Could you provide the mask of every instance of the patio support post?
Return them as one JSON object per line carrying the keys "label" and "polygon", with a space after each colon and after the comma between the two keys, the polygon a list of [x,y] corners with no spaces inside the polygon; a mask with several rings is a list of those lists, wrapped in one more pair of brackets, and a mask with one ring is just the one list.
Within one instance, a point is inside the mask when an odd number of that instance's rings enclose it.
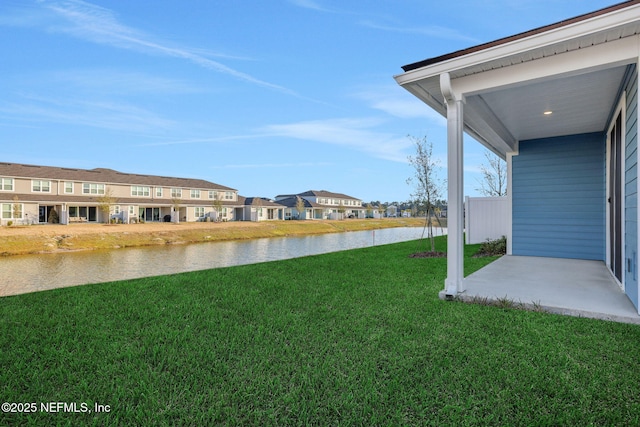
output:
{"label": "patio support post", "polygon": [[447,162],[448,180],[448,191],[447,264],[447,277],[445,281],[445,296],[455,296],[460,292],[464,291],[463,279],[464,247],[463,234],[464,230],[463,151],[463,100],[461,96],[456,96],[452,89],[449,73],[440,74],[440,86],[447,105],[447,148],[448,158]]}

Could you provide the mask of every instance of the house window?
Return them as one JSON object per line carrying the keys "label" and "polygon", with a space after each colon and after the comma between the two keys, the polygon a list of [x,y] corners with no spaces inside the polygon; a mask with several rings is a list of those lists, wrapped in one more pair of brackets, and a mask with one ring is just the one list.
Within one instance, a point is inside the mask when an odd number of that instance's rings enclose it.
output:
{"label": "house window", "polygon": [[150,195],[150,187],[148,186],[131,186],[131,196],[149,197]]}
{"label": "house window", "polygon": [[14,182],[13,178],[0,178],[0,191],[13,191],[14,189]]}
{"label": "house window", "polygon": [[162,197],[163,195],[163,191],[162,187],[156,187],[156,197]]}
{"label": "house window", "polygon": [[83,194],[91,194],[104,195],[105,193],[105,185],[103,184],[89,183],[83,183]]}
{"label": "house window", "polygon": [[119,205],[115,205],[114,208],[114,213],[115,215],[119,215],[120,213],[120,207]]}
{"label": "house window", "polygon": [[134,216],[136,211],[136,206],[129,206],[129,214],[130,216]]}
{"label": "house window", "polygon": [[233,200],[233,192],[225,192],[225,199],[229,200]]}
{"label": "house window", "polygon": [[50,191],[51,183],[50,181],[40,180],[32,180],[32,192],[44,192],[49,193]]}
{"label": "house window", "polygon": [[210,191],[212,190],[208,191],[208,198],[211,199],[217,199],[217,195],[215,191]]}
{"label": "house window", "polygon": [[195,217],[198,218],[203,217],[204,215],[204,207],[195,207],[194,209],[195,213]]}
{"label": "house window", "polygon": [[74,191],[74,186],[73,182],[65,182],[64,185],[64,192],[67,194],[72,194]]}
{"label": "house window", "polygon": [[22,219],[23,205],[18,203],[3,203],[2,206],[2,219]]}
{"label": "house window", "polygon": [[190,197],[193,199],[199,199],[200,197],[200,190],[196,189],[191,189],[190,193]]}
{"label": "house window", "polygon": [[181,198],[182,196],[182,189],[178,188],[172,188],[171,191],[171,197],[174,198]]}

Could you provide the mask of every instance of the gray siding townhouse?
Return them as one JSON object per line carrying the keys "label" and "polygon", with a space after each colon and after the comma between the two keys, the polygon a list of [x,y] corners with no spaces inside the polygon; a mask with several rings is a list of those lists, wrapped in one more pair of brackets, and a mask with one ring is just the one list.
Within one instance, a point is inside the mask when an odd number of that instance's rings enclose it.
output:
{"label": "gray siding townhouse", "polygon": [[[344,217],[365,218],[366,210],[363,206],[361,200],[354,197],[339,193],[335,193],[324,190],[312,190],[301,193],[276,196],[275,201],[286,206],[285,213],[285,219],[338,219],[341,211],[344,211]],[[304,199],[305,203],[304,212],[298,212],[297,205],[298,198]]]}
{"label": "gray siding townhouse", "polygon": [[243,214],[242,218],[237,218],[240,220],[255,221],[260,221],[283,220],[285,207],[281,204],[273,201],[266,198],[254,197],[245,198],[240,195],[240,200],[244,206]]}
{"label": "gray siding townhouse", "polygon": [[[465,132],[507,162],[509,195],[508,254],[498,263],[504,266],[527,262],[527,258],[542,257],[556,263],[571,259],[588,260],[607,269],[619,287],[638,309],[638,187],[638,78],[640,58],[640,1],[632,0],[512,36],[403,66],[403,73],[395,77],[399,84],[447,120],[448,176],[448,264],[444,295],[454,296],[465,292],[468,281],[463,274],[463,136]],[[521,277],[540,273],[532,270]],[[520,286],[517,279],[510,286]]]}
{"label": "gray siding townhouse", "polygon": [[[35,224],[46,223],[57,216],[62,225],[77,222],[107,222],[111,220],[119,220],[124,222],[201,221],[207,218],[233,221],[244,212],[235,189],[199,179],[181,178],[124,173],[109,169],[99,168],[90,170],[9,163],[0,163],[0,225],[6,225],[10,221],[17,224]],[[112,199],[108,219],[100,208],[107,198]]]}

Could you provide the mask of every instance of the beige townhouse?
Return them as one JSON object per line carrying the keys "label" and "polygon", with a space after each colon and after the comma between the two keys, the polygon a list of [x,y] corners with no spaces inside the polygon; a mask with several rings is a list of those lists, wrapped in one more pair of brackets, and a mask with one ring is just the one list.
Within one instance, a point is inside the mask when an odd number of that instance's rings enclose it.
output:
{"label": "beige townhouse", "polygon": [[217,220],[230,221],[243,219],[244,202],[239,201],[238,190],[204,180],[125,173],[110,169],[98,168],[91,170],[10,163],[0,163],[0,224],[36,224],[54,222],[65,224],[80,222],[168,222]]}

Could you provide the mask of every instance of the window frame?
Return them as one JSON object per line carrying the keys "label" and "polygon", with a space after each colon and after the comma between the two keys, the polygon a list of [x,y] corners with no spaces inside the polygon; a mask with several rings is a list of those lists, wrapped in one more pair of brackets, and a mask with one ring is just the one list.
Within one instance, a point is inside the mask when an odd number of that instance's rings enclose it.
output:
{"label": "window frame", "polygon": [[[51,193],[51,180],[50,180],[31,179],[31,192],[40,193]],[[43,185],[45,182],[48,186]],[[47,187],[46,191],[43,189]],[[37,185],[37,190],[36,187],[36,183]]]}
{"label": "window frame", "polygon": [[[15,191],[15,180],[14,178],[6,177],[0,177],[0,191],[4,191],[11,192]],[[7,189],[7,182],[10,182],[10,189]]]}
{"label": "window frame", "polygon": [[[11,203],[0,203],[0,215],[1,219],[6,220],[19,220],[23,219],[24,215],[24,203],[15,203],[9,202]],[[20,206],[20,217],[13,217],[14,211],[14,206]],[[8,212],[9,216],[5,216],[5,206],[10,207]]]}
{"label": "window frame", "polygon": [[[97,183],[91,183],[85,182],[81,185],[83,185],[82,190],[82,194],[85,195],[104,195],[106,190],[106,186],[105,184]],[[95,192],[93,191],[95,188]]]}
{"label": "window frame", "polygon": [[151,187],[149,186],[135,185],[131,185],[131,196],[138,197],[150,197],[151,195]]}

